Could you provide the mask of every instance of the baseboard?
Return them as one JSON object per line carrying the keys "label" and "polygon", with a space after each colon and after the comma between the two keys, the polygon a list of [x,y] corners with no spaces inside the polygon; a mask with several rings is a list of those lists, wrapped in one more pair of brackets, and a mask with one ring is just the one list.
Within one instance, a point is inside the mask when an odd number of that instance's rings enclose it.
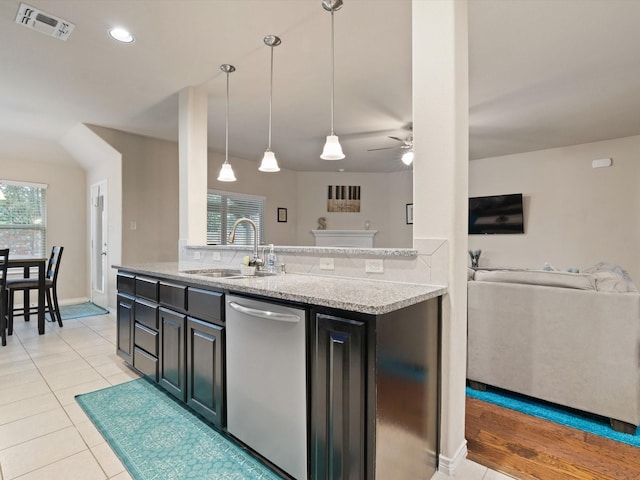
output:
{"label": "baseboard", "polygon": [[[91,300],[87,297],[79,297],[77,298],[58,299],[59,306],[75,305],[76,304],[88,302]],[[30,300],[30,304],[32,308],[37,307],[37,302],[31,301]],[[22,308],[24,304],[20,303],[16,303],[15,308]],[[31,297],[33,298],[34,294],[32,292]]]}
{"label": "baseboard", "polygon": [[74,305],[82,303],[90,302],[90,298],[86,297],[77,297],[79,298],[63,299],[59,299],[59,305],[61,306]]}
{"label": "baseboard", "polygon": [[443,473],[449,476],[453,476],[458,467],[463,463],[467,456],[468,451],[467,448],[467,442],[465,439],[452,458],[447,457],[441,454],[439,457],[439,464],[438,471]]}

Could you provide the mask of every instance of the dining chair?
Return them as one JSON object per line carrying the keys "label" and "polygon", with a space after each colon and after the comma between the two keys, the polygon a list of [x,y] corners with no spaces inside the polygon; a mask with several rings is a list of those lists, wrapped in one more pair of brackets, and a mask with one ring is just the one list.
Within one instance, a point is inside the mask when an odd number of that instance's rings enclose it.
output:
{"label": "dining chair", "polygon": [[[57,287],[57,281],[61,259],[64,247],[58,246],[53,246],[45,274],[46,302],[45,312],[48,312],[51,316],[52,321],[56,321],[61,328],[63,325],[58,302]],[[14,308],[14,296],[16,291],[38,290],[39,286],[37,277],[33,278],[28,278],[8,279],[6,285],[8,302],[7,307],[7,334],[12,336],[13,330],[13,317],[17,314],[25,314],[27,311],[32,312],[38,307],[30,307],[26,304],[21,308]]]}
{"label": "dining chair", "polygon": [[2,346],[6,346],[7,314],[7,293],[6,289],[9,249],[0,249],[0,319],[1,341]]}

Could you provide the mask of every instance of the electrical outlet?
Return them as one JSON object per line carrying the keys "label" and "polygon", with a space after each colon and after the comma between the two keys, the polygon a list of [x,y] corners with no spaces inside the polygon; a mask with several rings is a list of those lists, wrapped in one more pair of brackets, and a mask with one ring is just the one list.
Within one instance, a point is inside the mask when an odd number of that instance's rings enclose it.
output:
{"label": "electrical outlet", "polygon": [[319,268],[320,266],[320,270],[334,270],[334,259],[332,258],[321,258]]}
{"label": "electrical outlet", "polygon": [[197,260],[201,259],[201,252],[199,251],[195,251],[194,254],[194,259]]}
{"label": "electrical outlet", "polygon": [[137,230],[137,225],[136,221],[130,221],[130,230]]}
{"label": "electrical outlet", "polygon": [[214,261],[221,261],[221,253],[218,251],[214,251],[213,253],[213,257],[212,257]]}
{"label": "electrical outlet", "polygon": [[365,272],[368,273],[384,273],[383,259],[366,259],[365,262]]}

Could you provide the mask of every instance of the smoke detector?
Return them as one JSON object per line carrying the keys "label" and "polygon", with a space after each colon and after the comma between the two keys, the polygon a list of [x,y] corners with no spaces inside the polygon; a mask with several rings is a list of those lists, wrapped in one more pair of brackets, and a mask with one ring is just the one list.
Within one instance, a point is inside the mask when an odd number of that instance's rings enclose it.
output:
{"label": "smoke detector", "polygon": [[15,22],[24,26],[61,40],[66,41],[75,27],[73,23],[67,21],[44,12],[36,8],[30,6],[22,2],[19,7]]}

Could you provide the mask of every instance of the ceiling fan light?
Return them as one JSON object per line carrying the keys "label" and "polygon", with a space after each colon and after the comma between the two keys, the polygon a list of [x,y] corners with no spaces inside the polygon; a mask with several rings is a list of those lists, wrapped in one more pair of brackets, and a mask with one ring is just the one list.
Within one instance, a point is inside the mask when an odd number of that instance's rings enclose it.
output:
{"label": "ceiling fan light", "polygon": [[401,159],[404,164],[408,166],[409,165],[411,165],[414,159],[414,155],[413,151],[408,151],[403,154]]}
{"label": "ceiling fan light", "polygon": [[228,163],[223,163],[218,177],[217,179],[218,181],[227,182],[231,182],[236,181],[236,178],[232,168],[230,164]]}
{"label": "ceiling fan light", "polygon": [[412,164],[414,157],[414,152],[410,150],[404,153],[401,158],[402,162],[407,166]]}
{"label": "ceiling fan light", "polygon": [[323,151],[320,158],[324,160],[340,160],[345,158],[341,145],[340,145],[338,136],[334,135],[330,135],[326,137],[326,142],[324,146]]}
{"label": "ceiling fan light", "polygon": [[276,172],[280,171],[274,152],[267,150],[264,154],[259,170],[263,172]]}

